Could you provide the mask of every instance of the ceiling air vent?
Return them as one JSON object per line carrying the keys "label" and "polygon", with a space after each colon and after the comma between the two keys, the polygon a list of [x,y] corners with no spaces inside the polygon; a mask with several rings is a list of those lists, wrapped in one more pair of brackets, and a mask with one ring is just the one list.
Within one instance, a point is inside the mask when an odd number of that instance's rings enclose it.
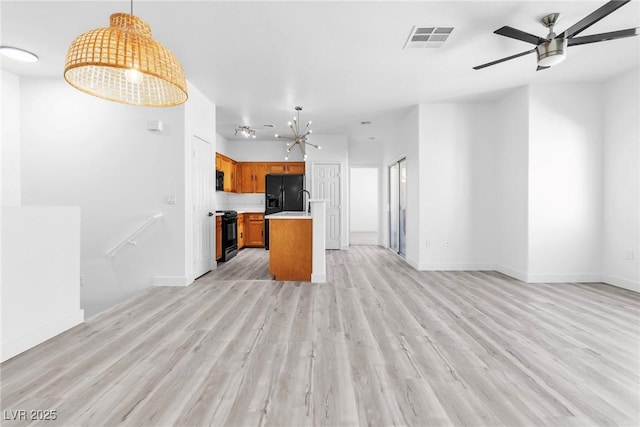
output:
{"label": "ceiling air vent", "polygon": [[414,26],[404,46],[404,49],[413,48],[437,48],[441,47],[451,34],[454,29],[453,27],[438,27],[418,26]]}

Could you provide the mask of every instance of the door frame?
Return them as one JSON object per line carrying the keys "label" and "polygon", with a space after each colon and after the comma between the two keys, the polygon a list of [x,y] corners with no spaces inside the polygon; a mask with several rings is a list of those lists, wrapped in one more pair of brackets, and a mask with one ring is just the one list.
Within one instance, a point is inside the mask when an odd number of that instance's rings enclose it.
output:
{"label": "door frame", "polygon": [[311,167],[311,175],[305,175],[305,189],[311,188],[312,195],[312,199],[316,198],[313,192],[313,178],[315,175],[316,167],[322,165],[339,165],[339,177],[340,181],[339,185],[340,191],[340,209],[339,246],[339,250],[348,249],[349,243],[348,232],[345,237],[345,233],[348,229],[347,225],[348,217],[347,213],[348,211],[348,199],[345,199],[346,195],[345,185],[346,187],[348,184],[348,173],[346,173],[346,165],[344,161],[338,160],[333,161],[322,161],[308,162]]}

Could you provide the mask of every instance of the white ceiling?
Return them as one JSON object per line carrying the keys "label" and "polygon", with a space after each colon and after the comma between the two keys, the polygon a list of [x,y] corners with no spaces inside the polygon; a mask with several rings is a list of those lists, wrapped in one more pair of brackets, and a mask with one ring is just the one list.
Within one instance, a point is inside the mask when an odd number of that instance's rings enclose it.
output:
{"label": "white ceiling", "polygon": [[[561,31],[601,6],[605,1],[352,1],[159,1],[135,0],[133,13],[150,23],[155,38],[174,52],[182,64],[188,79],[216,104],[218,133],[233,140],[233,129],[242,124],[256,128],[259,139],[271,139],[274,132],[287,133],[286,123],[293,115],[295,105],[304,106],[301,121],[313,120],[314,133],[347,133],[352,140],[385,139],[385,127],[400,111],[418,103],[461,99],[473,102],[498,96],[509,88],[536,82],[601,81],[638,65],[640,61],[640,37],[572,47],[565,62],[545,71],[536,72],[536,57],[532,54],[478,71],[473,66],[531,49],[532,45],[493,34],[500,26],[507,25],[541,36],[547,35],[538,19],[551,12],[563,13],[557,30]],[[129,1],[2,1],[0,5],[1,24],[0,43],[34,51],[41,59],[37,64],[20,64],[10,60],[3,60],[3,68],[22,76],[61,76],[67,47],[75,37],[93,28],[107,27],[110,13],[129,11]],[[413,25],[456,27],[443,48],[402,50]],[[640,26],[640,1],[634,0],[582,33],[586,35]],[[374,122],[369,127],[359,125],[365,119]],[[264,128],[263,124],[275,124],[275,129]]]}

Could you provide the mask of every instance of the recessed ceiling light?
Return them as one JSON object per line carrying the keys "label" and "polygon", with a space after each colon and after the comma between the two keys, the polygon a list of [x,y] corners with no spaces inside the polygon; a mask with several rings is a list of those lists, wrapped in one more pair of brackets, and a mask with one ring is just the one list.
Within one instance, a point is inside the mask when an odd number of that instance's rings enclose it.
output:
{"label": "recessed ceiling light", "polygon": [[372,141],[376,139],[375,137],[369,137],[368,139]]}
{"label": "recessed ceiling light", "polygon": [[359,124],[364,125],[369,125],[373,122],[369,121],[361,121],[361,123]]}
{"label": "recessed ceiling light", "polygon": [[19,48],[8,46],[0,46],[0,54],[18,61],[27,62],[37,62],[39,58],[33,53]]}

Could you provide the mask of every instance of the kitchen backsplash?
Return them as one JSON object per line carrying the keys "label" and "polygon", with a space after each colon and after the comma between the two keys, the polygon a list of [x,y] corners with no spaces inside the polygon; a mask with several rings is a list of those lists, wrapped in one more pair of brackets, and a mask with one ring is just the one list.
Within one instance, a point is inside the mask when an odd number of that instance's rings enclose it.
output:
{"label": "kitchen backsplash", "polygon": [[264,194],[241,194],[216,191],[216,210],[239,210],[264,211]]}

